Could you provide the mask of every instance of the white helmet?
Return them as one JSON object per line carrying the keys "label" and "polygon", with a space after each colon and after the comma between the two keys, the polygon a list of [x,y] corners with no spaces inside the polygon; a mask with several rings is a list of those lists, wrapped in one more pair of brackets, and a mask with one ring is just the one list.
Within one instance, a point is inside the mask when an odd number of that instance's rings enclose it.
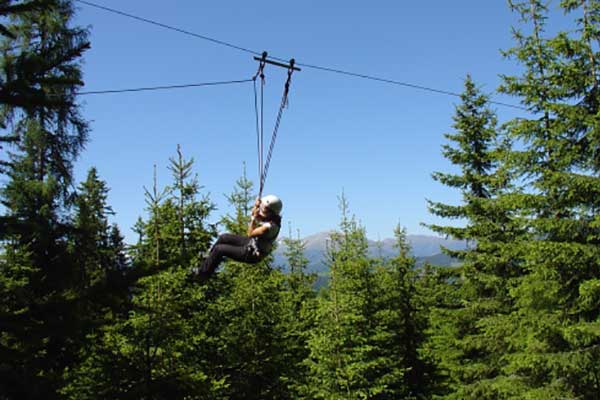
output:
{"label": "white helmet", "polygon": [[280,215],[283,206],[282,202],[277,196],[273,195],[266,195],[268,196],[264,196],[261,200],[261,203],[272,212],[278,215]]}

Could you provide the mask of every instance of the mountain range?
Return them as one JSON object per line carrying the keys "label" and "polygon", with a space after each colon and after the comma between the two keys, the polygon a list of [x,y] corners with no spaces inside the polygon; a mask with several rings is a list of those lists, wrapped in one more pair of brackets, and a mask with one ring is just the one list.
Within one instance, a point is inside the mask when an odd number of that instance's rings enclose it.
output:
{"label": "mountain range", "polygon": [[[431,264],[448,266],[456,264],[456,260],[442,253],[441,246],[454,250],[461,250],[466,248],[466,243],[462,241],[433,236],[421,235],[407,235],[407,240],[411,247],[411,253],[416,259],[418,266],[428,262]],[[331,231],[327,231],[308,236],[302,239],[305,244],[305,250],[304,255],[309,260],[307,272],[315,272],[321,274],[327,271],[327,266],[325,263],[326,245],[330,238]],[[390,238],[378,241],[368,240],[368,249],[369,255],[373,257],[392,258],[398,253],[395,247],[396,240]],[[286,246],[283,239],[279,239],[277,249],[274,254],[275,258],[275,264],[280,266],[285,270],[287,266],[287,262],[284,255],[286,250]]]}

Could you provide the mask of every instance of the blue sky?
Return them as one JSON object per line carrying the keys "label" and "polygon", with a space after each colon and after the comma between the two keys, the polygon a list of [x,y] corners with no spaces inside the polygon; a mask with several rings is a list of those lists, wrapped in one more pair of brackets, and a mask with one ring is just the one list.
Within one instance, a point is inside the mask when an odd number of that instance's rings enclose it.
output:
{"label": "blue sky", "polygon": [[[304,236],[335,227],[339,221],[338,196],[344,190],[352,210],[366,227],[370,239],[390,237],[398,221],[412,233],[431,233],[419,223],[437,221],[427,212],[425,199],[455,203],[459,201],[458,194],[433,181],[430,176],[433,171],[453,171],[441,154],[444,133],[449,132],[458,98],[313,70],[307,68],[293,76],[289,107],[284,115],[265,191],[277,194],[284,200],[284,219]],[[499,74],[516,73],[516,67],[499,53],[512,45],[511,26],[518,23],[504,1],[459,0],[453,1],[342,1],[264,2],[214,1],[96,0],[100,4],[252,49],[303,62],[353,71],[460,93],[467,72],[487,92],[493,92],[500,82]],[[224,194],[230,193],[245,161],[249,178],[257,181],[256,150],[252,85],[237,85],[154,92],[82,97],[84,116],[91,121],[92,138],[76,167],[77,180],[83,179],[88,168],[95,165],[111,189],[108,200],[116,213],[115,219],[130,242],[135,238],[130,229],[139,215],[144,215],[144,186],[152,187],[153,164],[157,165],[159,185],[169,184],[168,158],[175,154],[177,144],[181,144],[185,156],[195,158],[195,169],[204,188],[218,207],[213,220],[229,210]],[[251,78],[257,66],[251,55],[102,11],[79,3],[76,24],[90,27],[92,48],[84,57],[85,91]],[[267,128],[272,126],[286,71],[267,67],[266,116]],[[496,106],[501,122],[520,114],[518,110]],[[495,100],[516,104],[517,100],[494,95]]]}

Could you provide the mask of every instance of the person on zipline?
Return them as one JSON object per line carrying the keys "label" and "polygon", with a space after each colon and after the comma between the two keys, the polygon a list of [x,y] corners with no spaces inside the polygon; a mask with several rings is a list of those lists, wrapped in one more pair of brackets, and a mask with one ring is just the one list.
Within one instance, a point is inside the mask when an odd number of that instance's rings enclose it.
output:
{"label": "person on zipline", "polygon": [[206,281],[211,276],[222,261],[224,257],[237,261],[253,264],[257,263],[266,257],[271,251],[274,243],[280,231],[281,221],[282,202],[277,196],[267,195],[261,199],[257,198],[251,213],[251,219],[246,236],[227,233],[220,235],[200,268],[194,268],[191,273],[193,278],[198,278]]}

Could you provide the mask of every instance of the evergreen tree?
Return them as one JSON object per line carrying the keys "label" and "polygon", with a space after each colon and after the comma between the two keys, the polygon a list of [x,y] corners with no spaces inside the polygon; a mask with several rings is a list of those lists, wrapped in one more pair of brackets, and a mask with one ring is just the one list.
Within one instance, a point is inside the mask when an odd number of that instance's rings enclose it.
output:
{"label": "evergreen tree", "polygon": [[[198,200],[199,188],[195,180],[189,183],[186,176],[178,181],[184,190],[185,200],[182,208],[177,208],[170,189],[158,189],[155,170],[153,191],[146,190],[149,218],[147,222],[141,220],[135,225],[141,239],[134,251],[133,265],[129,267],[125,258],[119,256],[111,257],[115,267],[112,281],[126,282],[120,287],[130,291],[125,295],[133,295],[129,312],[118,314],[90,337],[91,346],[80,350],[81,363],[66,373],[67,383],[62,390],[63,395],[71,399],[119,398],[126,399],[221,398],[225,388],[220,367],[213,362],[220,349],[217,339],[212,334],[216,328],[212,321],[219,317],[210,311],[208,303],[214,300],[214,295],[203,285],[189,285],[186,279],[190,264],[197,257],[192,252],[209,247],[210,231],[204,229],[213,207],[206,195]],[[109,249],[122,248],[122,239],[117,229],[111,228],[106,236]],[[192,162],[185,162],[187,171],[191,173]],[[184,236],[180,236],[182,220]],[[181,248],[189,250],[182,256]]]}
{"label": "evergreen tree", "polygon": [[99,179],[96,168],[91,168],[85,181],[81,184],[75,200],[74,232],[71,251],[74,255],[77,270],[75,274],[74,283],[82,297],[79,313],[86,327],[82,327],[83,332],[88,332],[114,317],[114,313],[122,313],[125,309],[128,296],[125,278],[130,266],[126,256],[126,250],[118,226],[109,224],[108,217],[114,214],[107,201],[108,189],[106,183]]}
{"label": "evergreen tree", "polygon": [[310,333],[314,326],[316,299],[313,287],[317,274],[310,274],[306,272],[308,261],[304,254],[306,244],[298,237],[293,239],[290,228],[290,235],[283,240],[286,247],[284,254],[287,260],[289,271],[285,276],[285,285],[282,292],[282,330],[284,337],[283,353],[281,354],[283,369],[281,375],[281,382],[287,386],[289,398],[295,399],[301,396],[303,386],[307,384],[308,369],[304,361],[309,356],[308,343]]}
{"label": "evergreen tree", "polygon": [[211,239],[217,234],[214,226],[207,224],[206,220],[208,216],[215,208],[206,193],[198,198],[199,193],[202,188],[199,184],[197,175],[193,175],[192,170],[195,159],[186,160],[183,156],[181,148],[178,144],[177,149],[177,158],[171,158],[169,168],[173,177],[173,183],[170,189],[172,195],[168,200],[175,205],[177,212],[177,227],[178,237],[174,241],[179,244],[179,257],[178,264],[185,266],[200,263],[199,255],[207,251]]}
{"label": "evergreen tree", "polygon": [[380,333],[376,338],[381,349],[380,357],[386,359],[386,368],[391,379],[386,388],[386,394],[378,398],[394,399],[399,398],[409,399],[424,398],[428,397],[430,366],[419,353],[425,340],[425,332],[427,325],[427,318],[422,300],[417,290],[415,267],[415,260],[410,254],[410,246],[407,240],[405,229],[397,226],[395,230],[397,256],[383,263],[377,270],[378,285],[377,300],[378,304],[375,316]]}
{"label": "evergreen tree", "polygon": [[[149,214],[149,220],[143,224],[144,233],[141,237],[148,241],[143,242],[144,248],[141,253],[146,257],[139,260],[145,263],[138,266],[138,268],[146,267],[150,273],[155,272],[162,267],[165,268],[165,261],[163,245],[165,235],[163,226],[168,224],[168,222],[174,223],[175,211],[172,203],[162,208],[165,197],[170,193],[168,188],[159,189],[157,180],[156,165],[153,165],[153,185],[151,191],[144,187],[147,210]],[[172,227],[172,230],[177,228]]]}
{"label": "evergreen tree", "polygon": [[389,337],[390,333],[385,327],[377,324],[377,301],[376,297],[379,292],[373,272],[373,267],[367,255],[368,245],[364,229],[348,214],[346,198],[342,196],[340,200],[342,215],[339,232],[332,233],[327,255],[331,275],[329,287],[325,295],[318,299],[316,326],[309,341],[310,355],[307,361],[309,372],[308,383],[304,389],[306,398],[325,399],[376,398],[391,398],[396,391],[392,386],[401,379],[405,371],[394,367],[395,361],[388,357],[382,346]]}
{"label": "evergreen tree", "polygon": [[178,145],[176,158],[171,158],[169,168],[172,173],[172,184],[164,188],[159,188],[157,180],[155,166],[153,186],[151,190],[145,189],[146,202],[149,218],[145,221],[140,219],[136,224],[135,230],[138,234],[140,239],[133,252],[136,266],[148,274],[171,266],[178,265],[187,269],[200,263],[200,255],[206,252],[216,232],[215,226],[208,223],[208,217],[215,207],[207,194],[202,194],[197,175],[193,174],[194,159],[185,160],[181,149]]}
{"label": "evergreen tree", "polygon": [[562,1],[561,6],[570,13],[578,12],[576,31],[548,37],[545,32],[548,10],[541,1],[511,2],[511,7],[528,26],[528,33],[515,32],[516,45],[506,53],[514,58],[525,68],[521,76],[505,76],[502,91],[517,97],[534,114],[530,117],[512,120],[508,127],[510,134],[523,145],[521,150],[511,152],[509,162],[525,189],[514,206],[527,222],[531,240],[521,243],[523,277],[513,280],[510,292],[517,307],[507,322],[513,331],[508,340],[511,349],[504,372],[510,381],[510,394],[516,398],[596,398],[599,389],[598,348],[600,341],[598,326],[598,203],[599,183],[597,166],[598,86],[598,1]]}
{"label": "evergreen tree", "polygon": [[12,128],[2,137],[1,142],[10,144],[10,151],[3,165],[8,181],[0,193],[5,212],[0,225],[4,265],[1,279],[9,284],[8,298],[14,299],[8,311],[13,324],[0,335],[0,348],[10,356],[0,361],[2,391],[7,398],[55,398],[64,368],[72,363],[80,338],[76,301],[78,295],[74,284],[76,268],[68,244],[71,226],[66,214],[71,206],[69,195],[72,178],[72,166],[87,140],[87,124],[80,115],[74,94],[81,85],[80,57],[89,46],[86,30],[70,26],[73,12],[70,1],[57,0],[25,3],[5,2],[2,12],[9,14],[5,25],[1,64],[2,102],[0,117],[2,126]]}
{"label": "evergreen tree", "polygon": [[73,370],[67,372],[67,385],[60,391],[67,399],[127,399],[218,398],[222,383],[211,378],[210,373],[215,367],[207,363],[206,335],[203,329],[207,317],[203,315],[206,301],[204,287],[191,287],[185,283],[186,270],[173,268],[141,279],[136,288],[136,294],[133,299],[133,308],[128,317],[105,327],[92,337],[90,348],[82,349],[82,362]]}
{"label": "evergreen tree", "polygon": [[[37,108],[45,108],[55,111],[70,109],[74,99],[69,99],[60,94],[48,93],[53,89],[51,85],[70,87],[81,85],[78,68],[73,61],[78,59],[90,45],[85,39],[86,33],[80,29],[63,29],[71,14],[69,2],[50,0],[17,1],[13,0],[4,0],[0,6],[0,15],[3,19],[0,29],[0,35],[4,38],[0,42],[0,102],[2,106],[0,112],[0,127],[5,130],[0,136],[0,150],[6,144],[10,146],[18,145],[21,134],[16,130],[7,129],[9,123],[22,118],[24,113],[31,113]],[[9,159],[2,159],[0,163],[0,173],[7,173],[12,164]],[[50,15],[53,11],[54,21],[47,19],[38,24],[38,18]],[[55,18],[57,13],[61,13],[60,18]]]}
{"label": "evergreen tree", "polygon": [[436,266],[425,263],[416,282],[417,290],[420,296],[424,314],[427,319],[424,332],[425,340],[419,353],[426,366],[423,376],[426,386],[422,389],[429,394],[429,398],[438,399],[455,394],[449,389],[455,381],[454,367],[461,353],[454,344],[453,338],[457,336],[458,323],[455,310],[462,308],[463,304],[461,297],[462,273],[461,269],[456,267]]}
{"label": "evergreen tree", "polygon": [[[273,257],[270,255],[256,265],[230,261],[224,263],[223,270],[212,277],[209,283],[220,294],[208,307],[215,319],[214,323],[218,330],[215,336],[213,346],[223,349],[216,362],[223,367],[222,374],[229,388],[226,392],[227,397],[233,399],[273,399],[286,398],[285,382],[281,381],[282,372],[286,369],[283,358],[285,341],[281,322],[282,314],[281,295],[284,283],[281,272],[272,268]],[[226,215],[222,220],[228,232],[246,235],[254,197],[252,192],[253,184],[246,176],[245,172],[237,182],[233,193],[227,197],[233,209],[233,214]]]}
{"label": "evergreen tree", "polygon": [[77,263],[79,268],[77,280],[82,289],[86,289],[95,285],[99,282],[104,280],[107,268],[110,232],[108,217],[114,213],[107,202],[108,190],[105,182],[99,179],[96,168],[91,168],[88,173],[86,181],[81,184],[75,201],[74,236],[73,251],[77,258]]}
{"label": "evergreen tree", "polygon": [[438,346],[433,353],[448,376],[448,398],[497,398],[501,384],[498,380],[504,364],[503,352],[507,348],[503,338],[507,335],[499,321],[504,316],[508,315],[512,309],[507,286],[509,279],[519,274],[519,270],[509,256],[502,256],[520,237],[518,226],[510,217],[510,210],[506,208],[509,176],[505,168],[500,165],[501,157],[507,148],[506,143],[499,143],[495,114],[489,109],[488,98],[477,89],[471,78],[467,76],[464,91],[454,117],[456,133],[444,135],[455,145],[443,145],[443,155],[461,169],[459,174],[434,173],[433,178],[446,185],[460,190],[462,195],[462,205],[449,205],[437,202],[429,202],[430,211],[435,215],[451,219],[463,218],[467,221],[464,227],[433,225],[429,226],[432,230],[458,239],[467,240],[470,245],[465,251],[445,251],[463,261],[457,278],[459,286],[458,298],[444,303],[449,309],[434,312],[433,316],[441,319],[433,320],[432,324],[438,328],[431,344]]}
{"label": "evergreen tree", "polygon": [[231,194],[227,195],[227,199],[229,203],[234,209],[234,215],[226,214],[221,221],[224,226],[226,231],[234,234],[245,235],[250,221],[250,213],[254,203],[253,194],[253,183],[248,178],[246,172],[246,166],[244,162],[242,176],[237,180],[234,190]]}

